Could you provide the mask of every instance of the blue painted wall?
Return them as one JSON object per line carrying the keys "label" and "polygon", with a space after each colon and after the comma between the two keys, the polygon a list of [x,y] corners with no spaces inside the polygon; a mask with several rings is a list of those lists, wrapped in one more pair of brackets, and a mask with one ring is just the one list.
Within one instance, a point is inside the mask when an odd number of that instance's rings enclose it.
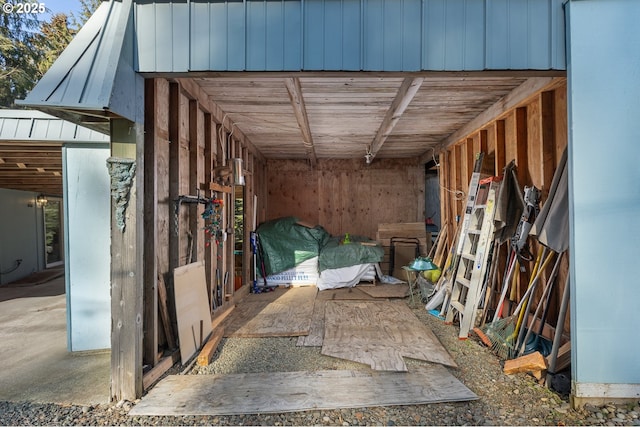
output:
{"label": "blue painted wall", "polygon": [[640,82],[640,29],[636,20],[640,15],[640,3],[636,0],[574,0],[569,3],[569,26],[570,47],[568,52],[569,108],[569,164],[570,208],[572,233],[571,254],[572,370],[577,395],[606,396],[618,394],[628,397],[640,397],[640,331],[640,279],[638,275],[638,252],[640,237]]}
{"label": "blue painted wall", "polygon": [[157,2],[142,0],[136,2],[135,17],[138,71],[144,72],[229,71],[399,71],[556,70],[565,70],[563,0],[267,0],[169,1]]}

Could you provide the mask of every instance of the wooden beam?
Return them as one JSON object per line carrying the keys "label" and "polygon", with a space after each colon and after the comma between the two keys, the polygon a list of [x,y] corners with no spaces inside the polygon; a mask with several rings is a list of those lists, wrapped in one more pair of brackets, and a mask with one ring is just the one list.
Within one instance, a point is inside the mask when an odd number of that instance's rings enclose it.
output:
{"label": "wooden beam", "polygon": [[226,112],[214,101],[208,97],[193,78],[180,78],[175,80],[190,96],[193,99],[197,99],[204,111],[210,113],[215,121],[222,126],[228,133],[232,133],[234,137],[242,143],[257,157],[264,163],[265,159],[261,152],[257,149],[236,123],[230,120]]}
{"label": "wooden beam", "polygon": [[[157,259],[158,213],[157,174],[158,173],[156,128],[155,115],[157,107],[157,79],[145,79],[145,135],[144,154],[145,158],[144,209],[144,279],[144,339],[143,362],[154,367],[158,362],[158,295],[161,288],[156,289],[156,279],[159,275]],[[171,342],[168,336],[167,341]]]}
{"label": "wooden beam", "polygon": [[230,194],[232,193],[232,187],[219,184],[214,182],[210,182],[210,183],[202,185],[200,189]]}
{"label": "wooden beam", "polygon": [[170,83],[169,90],[169,170],[169,207],[170,212],[169,231],[169,272],[180,266],[179,260],[180,248],[180,237],[178,234],[178,221],[174,220],[174,202],[179,195],[180,189],[180,144],[179,140],[180,136],[180,124],[181,120],[180,113],[180,88],[178,83]]}
{"label": "wooden beam", "polygon": [[144,374],[143,379],[143,389],[146,390],[156,382],[166,372],[179,360],[180,352],[177,350],[173,352],[173,353],[159,361],[159,363],[150,370]]}
{"label": "wooden beam", "polygon": [[220,342],[224,335],[224,328],[220,327],[215,330],[209,337],[208,341],[205,344],[197,357],[197,362],[198,366],[207,366],[210,362]]}
{"label": "wooden beam", "polygon": [[549,77],[536,77],[529,79],[490,107],[457,131],[452,134],[443,140],[438,146],[437,152],[455,143],[485,126],[489,122],[499,118],[514,108],[521,105],[533,96],[544,90],[549,90],[564,83],[565,78]]}
{"label": "wooden beam", "polygon": [[143,299],[144,295],[143,252],[143,233],[144,157],[144,130],[141,124],[132,123],[124,119],[114,119],[111,123],[111,157],[134,159],[137,166],[128,197],[128,205],[124,213],[125,228],[121,230],[116,224],[116,202],[112,200],[111,235],[111,314],[112,318],[111,339],[111,397],[112,401],[134,400],[142,396],[143,388]]}
{"label": "wooden beam", "polygon": [[170,349],[175,349],[176,347],[175,334],[172,325],[172,321],[168,307],[168,299],[166,285],[162,274],[158,274],[157,283],[157,293],[159,310],[162,323],[169,348]]}
{"label": "wooden beam", "polygon": [[395,97],[385,115],[376,134],[369,147],[369,153],[371,156],[368,162],[371,162],[386,140],[393,130],[398,121],[420,88],[424,78],[422,77],[416,77],[414,78],[405,78],[402,83]]}
{"label": "wooden beam", "polygon": [[[189,135],[189,183],[190,193],[199,188],[198,175],[198,159],[199,155],[198,142],[198,121],[199,105],[197,100],[189,100],[189,107],[188,131]],[[197,242],[198,238],[198,221],[200,217],[198,214],[200,207],[197,203],[189,206],[189,227],[192,237],[192,249],[190,250],[191,258],[187,260],[188,264],[200,259],[201,254],[198,254],[198,246]]]}
{"label": "wooden beam", "polygon": [[302,134],[304,145],[312,167],[315,167],[317,163],[317,157],[315,151],[312,134],[310,128],[307,112],[301,86],[300,79],[296,77],[292,78],[287,78],[284,80],[299,128]]}

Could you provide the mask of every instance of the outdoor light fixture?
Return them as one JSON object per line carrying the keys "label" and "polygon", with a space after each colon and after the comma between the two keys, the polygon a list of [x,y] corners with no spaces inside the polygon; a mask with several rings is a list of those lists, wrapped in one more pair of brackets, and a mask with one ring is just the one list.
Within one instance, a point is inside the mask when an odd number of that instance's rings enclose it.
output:
{"label": "outdoor light fixture", "polygon": [[42,207],[46,205],[47,205],[48,201],[46,197],[46,196],[41,194],[36,197],[36,203],[38,207]]}
{"label": "outdoor light fixture", "polygon": [[371,146],[367,147],[365,156],[365,161],[367,165],[371,163],[373,159],[373,155],[371,151],[370,147]]}

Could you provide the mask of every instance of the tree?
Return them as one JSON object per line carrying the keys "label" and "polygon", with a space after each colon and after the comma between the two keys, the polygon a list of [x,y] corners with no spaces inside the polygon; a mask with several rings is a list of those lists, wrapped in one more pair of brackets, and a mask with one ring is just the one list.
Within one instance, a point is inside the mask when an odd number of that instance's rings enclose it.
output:
{"label": "tree", "polygon": [[0,6],[5,11],[0,14],[0,106],[14,108],[16,99],[22,99],[42,75],[38,72],[38,64],[41,58],[41,52],[33,45],[33,36],[40,23],[37,14],[26,14],[11,12],[7,14],[4,8],[7,0],[0,0]]}
{"label": "tree", "polygon": [[40,33],[34,35],[34,46],[40,51],[41,59],[38,65],[38,72],[42,75],[47,71],[62,52],[68,45],[77,32],[77,30],[71,29],[69,27],[67,14],[59,13],[51,17],[50,22],[43,22],[40,27]]}
{"label": "tree", "polygon": [[75,29],[78,30],[82,27],[95,11],[100,4],[102,0],[79,0],[80,4],[80,11],[77,15],[72,13],[72,19]]}

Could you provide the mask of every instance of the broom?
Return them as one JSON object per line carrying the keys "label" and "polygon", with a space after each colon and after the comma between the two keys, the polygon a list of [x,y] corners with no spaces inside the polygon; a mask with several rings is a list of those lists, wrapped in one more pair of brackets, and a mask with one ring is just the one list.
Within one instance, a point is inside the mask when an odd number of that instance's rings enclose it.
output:
{"label": "broom", "polygon": [[514,311],[512,315],[501,319],[495,319],[490,323],[486,324],[483,328],[478,328],[475,331],[484,343],[492,349],[490,350],[503,359],[509,359],[516,355],[517,340],[519,328],[521,324],[523,315],[522,308],[533,292],[542,273],[551,260],[553,253],[550,253],[538,269],[539,262],[537,262],[532,271],[531,279],[528,287]]}

